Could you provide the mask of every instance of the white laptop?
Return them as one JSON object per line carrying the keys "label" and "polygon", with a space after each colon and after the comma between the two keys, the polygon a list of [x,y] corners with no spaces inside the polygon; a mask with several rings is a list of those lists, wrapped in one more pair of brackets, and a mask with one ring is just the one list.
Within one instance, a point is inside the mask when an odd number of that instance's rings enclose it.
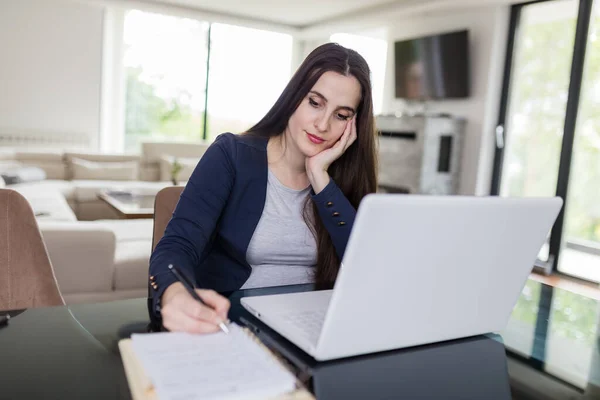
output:
{"label": "white laptop", "polygon": [[503,330],[562,204],[561,198],[520,198],[373,194],[365,197],[359,208],[336,282],[333,290],[242,298],[241,303],[251,313],[316,359],[321,361],[449,340]]}

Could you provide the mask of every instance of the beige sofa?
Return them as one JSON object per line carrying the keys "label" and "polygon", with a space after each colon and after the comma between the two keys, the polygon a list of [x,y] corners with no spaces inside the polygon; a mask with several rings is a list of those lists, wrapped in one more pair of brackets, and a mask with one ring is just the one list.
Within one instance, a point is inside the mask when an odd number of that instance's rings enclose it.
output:
{"label": "beige sofa", "polygon": [[3,169],[30,166],[39,167],[45,171],[47,180],[14,184],[6,186],[20,192],[30,203],[35,213],[55,271],[60,289],[67,304],[105,301],[146,296],[148,260],[151,252],[152,219],[121,220],[112,208],[98,198],[98,192],[107,189],[134,190],[139,189],[145,192],[157,192],[164,187],[172,185],[170,173],[175,157],[183,167],[178,177],[180,184],[184,184],[207,147],[208,143],[143,143],[141,155],[105,154],[53,150],[27,150],[0,148],[0,173]]}

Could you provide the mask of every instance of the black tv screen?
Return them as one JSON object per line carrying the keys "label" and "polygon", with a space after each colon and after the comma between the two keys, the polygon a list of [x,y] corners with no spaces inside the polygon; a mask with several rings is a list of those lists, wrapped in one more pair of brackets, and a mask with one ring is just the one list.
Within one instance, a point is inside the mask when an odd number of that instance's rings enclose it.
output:
{"label": "black tv screen", "polygon": [[467,30],[395,42],[395,94],[396,98],[419,100],[457,98],[464,98],[469,96],[469,43]]}

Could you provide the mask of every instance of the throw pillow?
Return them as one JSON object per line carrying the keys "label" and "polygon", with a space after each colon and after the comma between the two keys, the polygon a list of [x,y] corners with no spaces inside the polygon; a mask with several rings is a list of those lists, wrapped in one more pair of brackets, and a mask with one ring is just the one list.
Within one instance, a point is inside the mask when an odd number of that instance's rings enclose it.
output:
{"label": "throw pillow", "polygon": [[90,161],[78,158],[71,158],[72,178],[74,180],[138,180],[138,163],[134,161],[116,162],[100,162]]}
{"label": "throw pillow", "polygon": [[23,166],[17,168],[4,170],[3,172],[0,172],[0,176],[6,185],[10,185],[19,183],[23,183],[40,181],[46,179],[46,174],[44,170],[38,167],[28,166]]}

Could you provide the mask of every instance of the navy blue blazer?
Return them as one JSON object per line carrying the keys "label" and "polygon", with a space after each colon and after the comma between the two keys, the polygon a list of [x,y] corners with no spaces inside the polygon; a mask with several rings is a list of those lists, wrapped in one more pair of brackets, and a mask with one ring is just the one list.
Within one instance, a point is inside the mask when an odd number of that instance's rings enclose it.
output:
{"label": "navy blue blazer", "polygon": [[[195,280],[197,287],[213,289],[218,292],[232,291],[240,288],[250,276],[251,268],[246,259],[247,248],[262,214],[265,202],[268,174],[267,149],[268,139],[254,136],[225,133],[218,136],[201,158],[182,193],[176,208],[162,238],[157,245],[150,259],[149,273],[151,282],[149,289],[149,304],[151,317],[160,318],[160,299],[165,289],[176,280],[167,267],[172,263]],[[312,193],[312,199],[317,205],[318,213],[330,235],[338,256],[342,259],[356,215],[355,209],[332,179],[319,194]]]}

